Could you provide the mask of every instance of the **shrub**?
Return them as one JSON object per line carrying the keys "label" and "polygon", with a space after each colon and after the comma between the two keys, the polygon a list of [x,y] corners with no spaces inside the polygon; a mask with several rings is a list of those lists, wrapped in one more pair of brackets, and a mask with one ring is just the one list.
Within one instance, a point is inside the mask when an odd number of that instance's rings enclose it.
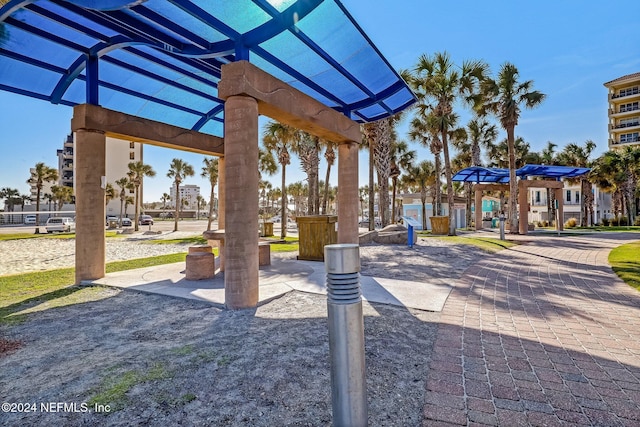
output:
{"label": "shrub", "polygon": [[605,226],[609,226],[610,221],[609,220],[608,218],[602,218],[602,225]]}
{"label": "shrub", "polygon": [[545,220],[544,222],[543,220],[543,226],[545,227],[549,227],[550,223],[549,225],[549,221]]}
{"label": "shrub", "polygon": [[619,219],[617,217],[610,219],[610,225],[613,226],[618,226],[619,224]]}
{"label": "shrub", "polygon": [[577,222],[576,218],[570,218],[565,222],[564,227],[567,228],[574,228],[577,226]]}
{"label": "shrub", "polygon": [[636,226],[640,226],[640,216],[637,216],[634,222],[635,227]]}
{"label": "shrub", "polygon": [[619,225],[622,226],[627,226],[628,224],[628,218],[623,216],[624,217],[620,217],[619,221]]}

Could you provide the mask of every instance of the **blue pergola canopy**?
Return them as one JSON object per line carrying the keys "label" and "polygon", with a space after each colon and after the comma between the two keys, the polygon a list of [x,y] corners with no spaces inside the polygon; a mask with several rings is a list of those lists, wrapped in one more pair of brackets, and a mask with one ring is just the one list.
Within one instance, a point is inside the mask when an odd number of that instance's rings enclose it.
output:
{"label": "blue pergola canopy", "polygon": [[15,0],[11,0],[0,8],[0,89],[70,106],[87,103],[219,136],[223,134],[223,103],[216,95],[223,64],[239,60],[248,60],[258,67],[334,109],[359,122],[375,121],[401,111],[414,102],[414,95],[365,34],[338,0]]}
{"label": "blue pergola canopy", "polygon": [[[590,172],[589,168],[580,167],[558,166],[534,165],[526,165],[516,170],[516,176],[523,178],[530,177],[537,177],[557,179],[568,178],[575,178]],[[480,166],[473,166],[462,170],[456,173],[452,179],[453,181],[483,183],[507,183],[510,181],[508,169],[478,167]]]}

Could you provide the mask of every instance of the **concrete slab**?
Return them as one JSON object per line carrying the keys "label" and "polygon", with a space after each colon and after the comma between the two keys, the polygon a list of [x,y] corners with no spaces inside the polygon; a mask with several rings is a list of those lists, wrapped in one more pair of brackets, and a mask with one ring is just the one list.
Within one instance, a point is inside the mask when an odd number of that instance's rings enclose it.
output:
{"label": "concrete slab", "polygon": [[[185,279],[185,262],[111,273],[100,279],[82,282],[86,284],[101,285],[171,296],[206,301],[216,305],[224,306],[224,273],[219,272],[211,279],[193,281]],[[365,276],[360,277],[363,299],[372,302],[387,304],[428,311],[442,311],[452,287],[447,285]],[[326,295],[324,263],[289,259],[278,259],[274,257],[271,265],[259,269],[259,305],[294,290],[304,292]]]}

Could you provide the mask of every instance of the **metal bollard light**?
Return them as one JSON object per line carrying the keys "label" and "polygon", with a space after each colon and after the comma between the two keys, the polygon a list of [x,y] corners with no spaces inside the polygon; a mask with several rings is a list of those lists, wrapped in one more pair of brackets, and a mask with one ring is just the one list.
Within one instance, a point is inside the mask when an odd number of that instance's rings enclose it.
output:
{"label": "metal bollard light", "polygon": [[332,393],[333,425],[337,427],[350,427],[367,426],[368,422],[365,369],[363,309],[359,279],[360,264],[358,244],[337,244],[324,246],[325,267],[327,274],[329,347],[330,353]]}

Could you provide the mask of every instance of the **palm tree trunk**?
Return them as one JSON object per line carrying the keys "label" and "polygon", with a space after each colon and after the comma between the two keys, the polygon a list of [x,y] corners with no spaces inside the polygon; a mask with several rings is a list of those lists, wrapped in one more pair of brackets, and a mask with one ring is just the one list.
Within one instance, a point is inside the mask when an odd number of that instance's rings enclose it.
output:
{"label": "palm tree trunk", "polygon": [[396,198],[397,180],[397,176],[392,177],[392,202],[391,206],[392,206],[391,217],[391,221],[394,225],[397,221],[396,220]]}
{"label": "palm tree trunk", "polygon": [[139,231],[139,225],[138,221],[139,217],[139,185],[137,185],[135,189],[136,192],[135,197],[134,223],[135,223],[134,227],[135,231]]}
{"label": "palm tree trunk", "polygon": [[281,202],[281,239],[285,239],[287,231],[287,206],[286,183],[286,166],[282,163],[282,178],[281,187],[282,191]]}
{"label": "palm tree trunk", "polygon": [[324,187],[324,191],[322,205],[322,213],[323,215],[327,215],[327,206],[329,191],[329,183],[331,167],[331,164],[328,164],[326,174]]}
{"label": "palm tree trunk", "polygon": [[507,135],[509,158],[509,174],[510,180],[509,184],[510,188],[509,195],[509,210],[510,232],[512,234],[518,234],[517,203],[518,190],[516,178],[515,155],[515,148],[514,129],[515,125],[511,125],[507,127]]}
{"label": "palm tree trunk", "polygon": [[39,226],[40,220],[39,216],[40,206],[40,200],[41,188],[42,187],[38,186],[36,187],[37,191],[36,198],[37,196],[36,203],[36,225],[35,234],[39,234]]}
{"label": "palm tree trunk", "polygon": [[175,182],[176,188],[176,192],[175,209],[174,228],[173,232],[178,231],[179,212],[181,203],[180,199],[179,186],[179,182],[177,181]]}
{"label": "palm tree trunk", "polygon": [[434,187],[433,210],[433,216],[442,216],[441,202],[441,198],[440,177],[442,172],[442,168],[441,159],[439,153],[434,155],[435,163],[435,167],[436,181]]}
{"label": "palm tree trunk", "polygon": [[422,215],[422,227],[423,231],[427,231],[426,211],[426,190],[423,189],[421,192]]}
{"label": "palm tree trunk", "polygon": [[442,132],[442,137],[443,147],[445,166],[445,175],[447,186],[448,218],[449,216],[449,235],[453,237],[456,233],[454,198],[454,191],[453,187],[451,165],[449,155],[448,141],[446,132]]}
{"label": "palm tree trunk", "polygon": [[[465,184],[466,190],[465,192],[466,196],[466,227],[469,228],[471,227],[472,215],[471,210],[471,206],[473,202],[473,184],[471,183],[466,182]],[[480,206],[480,209],[482,209],[482,206]]]}
{"label": "palm tree trunk", "polygon": [[214,185],[211,186],[210,199],[209,214],[207,224],[207,231],[211,231],[211,226],[213,219],[214,198],[215,196],[214,189]]}
{"label": "palm tree trunk", "polygon": [[369,212],[368,216],[369,220],[369,229],[370,231],[374,230],[375,226],[375,221],[374,208],[375,210],[374,201],[375,194],[374,191],[374,145],[373,141],[369,141],[369,204]]}

